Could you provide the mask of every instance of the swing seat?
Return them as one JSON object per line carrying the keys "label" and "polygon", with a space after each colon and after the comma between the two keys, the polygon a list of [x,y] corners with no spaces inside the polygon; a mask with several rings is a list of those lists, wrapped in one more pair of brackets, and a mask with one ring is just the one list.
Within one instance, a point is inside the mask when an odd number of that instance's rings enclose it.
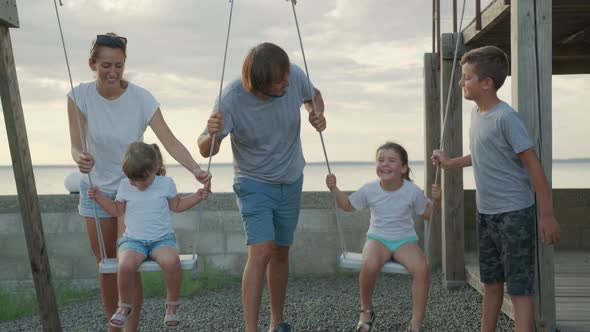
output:
{"label": "swing seat", "polygon": [[[99,273],[104,274],[108,274],[117,273],[118,269],[118,258],[107,258],[99,263]],[[197,267],[197,260],[198,256],[195,254],[184,254],[179,256],[182,270],[191,270]],[[148,272],[161,271],[161,268],[157,262],[153,260],[149,259],[143,262],[139,267],[137,271],[140,272]]]}
{"label": "swing seat", "polygon": [[[340,260],[340,267],[346,269],[350,269],[360,271],[362,266],[362,254],[353,252],[346,252],[341,255]],[[407,270],[404,267],[404,266],[394,261],[395,260],[390,260],[382,268],[381,272],[385,273],[404,274],[409,274]]]}

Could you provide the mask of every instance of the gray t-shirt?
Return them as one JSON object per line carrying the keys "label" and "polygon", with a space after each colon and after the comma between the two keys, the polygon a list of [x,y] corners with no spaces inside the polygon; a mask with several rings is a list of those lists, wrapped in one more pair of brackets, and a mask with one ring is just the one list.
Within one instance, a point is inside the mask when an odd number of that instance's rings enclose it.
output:
{"label": "gray t-shirt", "polygon": [[483,214],[496,214],[514,211],[529,207],[535,202],[530,178],[518,154],[532,147],[532,142],[517,112],[510,106],[503,101],[487,112],[481,113],[476,106],[471,113],[470,142],[470,149],[476,184],[476,201],[478,211]]}
{"label": "gray t-shirt", "polygon": [[[216,101],[215,109],[224,114],[224,128],[221,134],[222,138],[230,134],[233,156],[233,161],[235,177],[240,179],[244,177],[267,183],[293,183],[301,177],[305,163],[302,151],[300,136],[301,122],[300,109],[304,102],[311,99],[307,78],[304,72],[297,66],[291,64],[289,83],[285,93],[282,97],[263,100],[245,90],[240,79],[235,80],[224,89],[222,95],[221,108]],[[204,133],[208,133],[206,127]]]}

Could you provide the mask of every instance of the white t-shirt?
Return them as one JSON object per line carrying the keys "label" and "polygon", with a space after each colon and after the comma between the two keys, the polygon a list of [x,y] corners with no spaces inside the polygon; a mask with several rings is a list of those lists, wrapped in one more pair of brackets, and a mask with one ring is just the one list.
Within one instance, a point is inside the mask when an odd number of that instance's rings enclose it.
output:
{"label": "white t-shirt", "polygon": [[154,240],[160,238],[169,233],[174,233],[171,222],[171,214],[168,200],[175,197],[177,194],[176,186],[172,178],[165,176],[155,176],[154,180],[150,186],[142,191],[130,184],[127,177],[120,182],[115,200],[122,202],[126,202],[125,221],[126,229],[124,235],[139,240]]}
{"label": "white t-shirt", "polygon": [[416,236],[412,217],[414,213],[418,215],[422,215],[430,201],[419,187],[412,182],[404,179],[403,185],[398,189],[394,191],[387,191],[382,188],[379,180],[374,181],[363,185],[360,189],[349,196],[349,199],[353,207],[357,210],[363,209],[369,207],[371,212],[370,225],[368,233],[374,234],[387,240],[395,241],[414,236]]}
{"label": "white t-shirt", "polygon": [[[86,119],[88,126],[87,140],[89,153],[95,158],[95,165],[91,171],[93,184],[106,193],[115,193],[120,181],[125,178],[122,169],[123,156],[129,144],[136,141],[143,141],[143,135],[159,105],[155,98],[146,90],[130,82],[127,88],[120,97],[114,100],[107,100],[98,93],[95,81],[87,83],[82,83],[74,88],[75,98],[73,97],[72,92],[68,93],[68,97],[75,102]],[[82,179],[88,185],[88,179],[85,175]]]}

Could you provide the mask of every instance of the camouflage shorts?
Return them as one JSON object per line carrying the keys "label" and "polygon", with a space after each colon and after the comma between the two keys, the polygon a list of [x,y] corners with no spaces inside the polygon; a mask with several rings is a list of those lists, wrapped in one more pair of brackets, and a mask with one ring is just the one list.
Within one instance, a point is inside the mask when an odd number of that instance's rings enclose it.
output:
{"label": "camouflage shorts", "polygon": [[506,283],[508,295],[534,295],[534,268],[535,260],[534,256],[535,242],[535,205],[525,209],[499,214],[485,214],[477,213],[478,234],[479,242],[479,256],[480,278],[483,283]]}

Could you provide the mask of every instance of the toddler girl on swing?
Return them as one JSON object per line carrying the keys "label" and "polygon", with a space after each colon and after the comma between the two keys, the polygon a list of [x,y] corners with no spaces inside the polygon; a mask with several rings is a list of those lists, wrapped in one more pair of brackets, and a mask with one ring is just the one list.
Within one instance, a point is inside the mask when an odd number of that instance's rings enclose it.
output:
{"label": "toddler girl on swing", "polygon": [[133,309],[134,287],[135,273],[143,261],[149,258],[157,261],[164,273],[167,291],[166,311],[164,321],[165,327],[179,327],[180,319],[177,313],[182,279],[182,271],[176,244],[176,239],[171,223],[170,211],[181,212],[189,209],[208,197],[208,188],[199,189],[196,193],[186,197],[180,197],[177,193],[175,184],[172,178],[165,176],[165,169],[158,145],[135,142],[129,145],[124,157],[123,172],[128,177],[120,182],[114,202],[100,192],[97,187],[91,186],[88,190],[88,197],[95,200],[109,214],[115,217],[124,215],[125,225],[125,232],[117,241],[119,261],[117,279],[119,298],[118,309],[110,319],[110,324],[115,327],[124,327]]}
{"label": "toddler girl on swing", "polygon": [[[371,212],[370,225],[367,235],[367,239],[362,252],[362,264],[359,281],[361,307],[359,320],[354,331],[369,332],[374,328],[375,314],[372,305],[372,295],[378,274],[386,262],[393,258],[407,269],[412,276],[412,319],[407,331],[414,332],[422,329],[429,288],[429,269],[423,252],[417,243],[418,238],[414,229],[412,214],[415,213],[425,219],[429,219],[433,209],[432,204],[419,187],[411,181],[407,152],[400,144],[388,142],[377,149],[376,168],[378,179],[368,183],[349,196],[338,189],[335,175],[328,175],[326,181],[327,186],[335,195],[338,206],[345,211],[352,211],[369,207]],[[435,183],[432,188],[432,195],[437,206],[441,195],[439,187]]]}

